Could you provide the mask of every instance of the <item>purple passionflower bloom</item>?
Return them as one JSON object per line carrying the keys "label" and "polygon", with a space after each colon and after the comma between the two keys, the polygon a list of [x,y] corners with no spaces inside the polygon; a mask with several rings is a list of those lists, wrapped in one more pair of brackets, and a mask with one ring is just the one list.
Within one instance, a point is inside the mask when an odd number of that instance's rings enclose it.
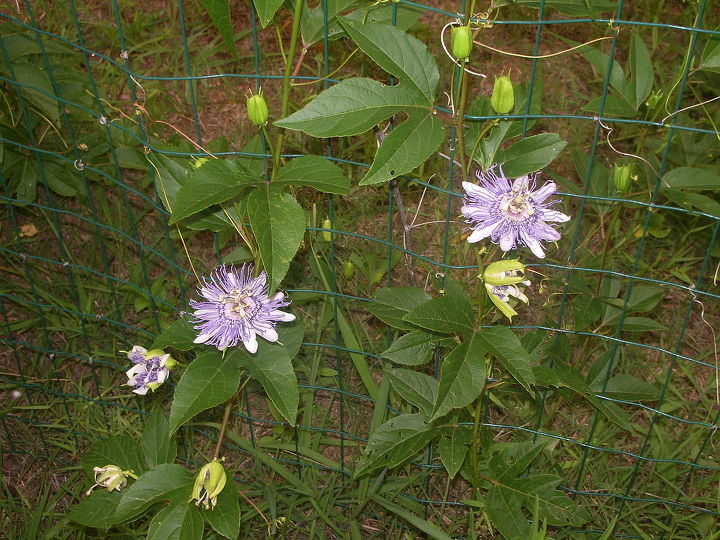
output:
{"label": "purple passionflower bloom", "polygon": [[194,342],[208,344],[223,350],[242,342],[248,352],[255,353],[258,348],[257,334],[270,342],[278,342],[278,335],[275,327],[276,321],[289,322],[295,320],[295,315],[279,310],[290,304],[283,292],[278,292],[271,297],[268,296],[267,275],[263,270],[258,277],[252,278],[253,266],[248,264],[241,267],[238,272],[232,265],[228,270],[223,264],[211,274],[209,281],[204,279],[204,285],[198,289],[205,301],[190,301],[190,305],[194,309],[195,329],[200,332]]}
{"label": "purple passionflower bloom", "polygon": [[462,184],[466,193],[465,204],[461,210],[473,231],[468,238],[468,242],[473,243],[488,237],[504,251],[514,249],[518,244],[528,246],[537,257],[543,258],[545,254],[541,241],[558,241],[561,235],[550,222],[567,222],[571,217],[552,209],[560,200],[548,200],[556,191],[556,183],[549,181],[536,190],[538,173],[519,177],[513,181],[504,175],[502,168],[498,166],[499,175],[495,167],[485,171],[477,171],[480,186],[466,181]]}
{"label": "purple passionflower bloom", "polygon": [[[128,357],[135,365],[125,372],[128,378],[127,386],[134,386],[133,392],[142,395],[147,394],[148,390],[155,390],[169,378],[170,370],[176,362],[171,358],[170,354],[166,354],[161,350],[148,351],[139,346],[134,346],[132,350],[128,352]],[[138,359],[141,355],[142,359]]]}

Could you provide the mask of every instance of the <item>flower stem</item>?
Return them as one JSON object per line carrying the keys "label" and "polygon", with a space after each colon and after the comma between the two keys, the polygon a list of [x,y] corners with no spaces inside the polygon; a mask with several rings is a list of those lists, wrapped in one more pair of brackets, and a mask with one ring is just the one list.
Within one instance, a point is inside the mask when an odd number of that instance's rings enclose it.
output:
{"label": "flower stem", "polygon": [[461,168],[463,179],[466,179],[468,167],[464,141],[464,120],[467,101],[468,85],[469,79],[464,70],[465,62],[461,62],[460,81],[460,94],[458,106],[455,119],[457,135],[457,140],[456,151],[458,151],[460,156]]}
{"label": "flower stem", "polygon": [[266,125],[263,125],[260,127],[261,133],[270,150],[270,154],[274,157],[272,158],[275,159],[275,149],[273,145],[270,137],[267,131]]}
{"label": "flower stem", "polygon": [[[289,109],[289,92],[291,87],[290,80],[293,69],[293,61],[296,51],[303,5],[303,0],[295,0],[294,4],[293,23],[291,34],[290,42],[283,80],[283,87],[281,99],[281,118],[286,117]],[[273,157],[273,165],[272,178],[276,176],[279,166],[280,157],[283,145],[284,135],[285,131],[281,129],[277,137],[276,144],[272,151]]]}
{"label": "flower stem", "polygon": [[481,142],[488,131],[495,126],[498,122],[497,120],[493,120],[486,123],[481,130],[473,147],[465,166],[466,167],[464,172],[466,176],[467,175],[472,164],[472,162]]}
{"label": "flower stem", "polygon": [[480,418],[483,406],[484,387],[483,390],[478,397],[476,401],[475,412],[473,426],[473,432],[471,453],[471,464],[473,473],[472,478],[472,499],[477,498],[478,486],[478,480],[479,464],[478,460],[479,448],[479,436]]}
{"label": "flower stem", "polygon": [[214,458],[218,458],[220,453],[226,430],[229,421],[235,394],[231,399],[229,399],[226,405],[222,422],[220,431],[218,437],[213,455]]}
{"label": "flower stem", "polygon": [[[233,404],[235,398],[240,396],[245,386],[250,379],[248,377],[240,386],[237,391],[226,403],[224,414],[213,455],[214,458],[218,458],[222,447],[222,445],[230,418]],[[238,405],[242,404],[240,398]]]}

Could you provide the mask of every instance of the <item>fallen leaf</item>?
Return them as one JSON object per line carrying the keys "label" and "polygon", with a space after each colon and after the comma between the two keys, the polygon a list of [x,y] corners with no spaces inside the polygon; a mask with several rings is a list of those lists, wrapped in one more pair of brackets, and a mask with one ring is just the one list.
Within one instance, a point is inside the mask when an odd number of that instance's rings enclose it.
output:
{"label": "fallen leaf", "polygon": [[19,237],[32,237],[38,234],[39,230],[37,228],[34,224],[29,224],[20,226],[20,232]]}

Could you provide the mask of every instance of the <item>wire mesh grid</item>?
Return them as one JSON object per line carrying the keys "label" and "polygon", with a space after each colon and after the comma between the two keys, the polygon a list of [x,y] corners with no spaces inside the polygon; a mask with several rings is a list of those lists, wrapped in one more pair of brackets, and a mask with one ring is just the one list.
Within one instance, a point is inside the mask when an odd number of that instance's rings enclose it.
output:
{"label": "wire mesh grid", "polygon": [[[151,159],[250,156],[270,160],[269,152],[251,153],[206,146],[209,132],[203,115],[213,91],[226,92],[235,84],[271,92],[282,76],[268,71],[273,64],[252,6],[237,7],[243,44],[249,44],[248,73],[198,72],[197,45],[209,26],[197,23],[198,5],[172,2],[174,49],[150,59],[154,41],[131,42],[124,31],[134,15],[116,0],[102,7],[71,1],[63,6],[26,1],[15,14],[2,13],[0,41],[2,87],[20,107],[0,134],[5,156],[2,178],[4,283],[0,297],[5,349],[1,378],[5,395],[18,390],[15,406],[9,398],[2,416],[5,454],[40,456],[55,464],[66,463],[45,433],[65,432],[65,445],[78,449],[94,438],[106,436],[116,411],[144,414],[143,403],[114,395],[125,366],[117,360],[117,351],[154,336],[186,307],[187,298],[193,294],[192,272],[152,180],[158,172]],[[539,57],[529,60],[525,114],[498,116],[465,116],[468,123],[502,118],[522,121],[523,138],[534,121],[582,125],[590,135],[589,156],[579,192],[564,193],[575,209],[568,250],[552,262],[530,266],[557,276],[559,303],[553,319],[512,328],[543,331],[555,347],[567,347],[568,339],[581,336],[604,341],[609,360],[597,397],[643,419],[644,432],[627,437],[598,432],[603,424],[597,410],[580,426],[555,426],[548,418],[547,393],[540,396],[532,423],[497,422],[486,413],[483,425],[495,434],[556,441],[568,463],[563,490],[606,508],[606,514],[630,519],[650,508],[664,508],[668,514],[719,515],[712,494],[693,491],[694,479],[720,472],[713,441],[720,415],[717,408],[704,410],[691,397],[669,395],[673,377],[714,379],[718,370],[713,353],[687,347],[688,332],[703,329],[705,308],[720,296],[712,291],[712,261],[720,217],[687,207],[659,204],[662,177],[672,166],[673,139],[685,133],[716,136],[713,127],[702,127],[684,110],[698,101],[685,91],[702,41],[720,35],[712,26],[711,2],[701,0],[692,27],[633,19],[623,1],[612,2],[613,18],[556,17],[551,1],[523,2],[535,8],[536,19],[493,20],[494,27],[518,26],[534,32],[533,55],[538,56],[547,33],[566,28],[610,28],[610,43],[597,113],[567,114],[533,109],[533,90],[544,62]],[[327,298],[332,324],[302,344],[306,355],[320,355],[336,372],[335,385],[301,384],[301,390],[321,398],[333,411],[332,422],[288,427],[295,446],[276,459],[285,463],[347,474],[366,435],[360,416],[369,414],[375,401],[352,384],[350,355],[363,355],[380,368],[386,361],[380,355],[348,345],[339,322],[344,311],[361,308],[368,295],[350,294],[340,276],[339,248],[355,243],[384,254],[386,285],[398,285],[397,255],[408,255],[441,285],[447,272],[469,275],[478,265],[454,263],[450,248],[459,227],[453,223],[461,195],[454,156],[456,133],[451,127],[445,182],[406,176],[401,187],[413,195],[428,193],[438,207],[437,248],[428,253],[408,247],[398,224],[398,181],[385,188],[385,228],[346,230],[338,226],[342,212],[353,211],[332,196],[318,201],[331,227],[308,226],[308,234],[332,233],[328,251],[330,283],[287,290],[294,298]],[[660,121],[616,116],[608,105],[616,51],[625,45],[626,27],[659,33],[687,43],[670,115]],[[661,151],[647,200],[599,195],[592,190],[593,171],[611,131],[629,124],[654,129]],[[641,216],[633,252],[623,269],[576,264],[587,244],[584,218],[591,205],[622,205]],[[697,216],[702,263],[688,279],[647,277],[653,243],[653,218],[658,214]],[[577,276],[615,279],[622,289],[614,332],[602,333],[574,328],[572,315],[573,279]],[[672,297],[680,321],[662,341],[624,331],[632,289],[645,285],[657,286]],[[622,368],[624,356],[659,358],[661,390],[651,405],[604,395],[608,380]],[[167,146],[151,120],[153,96],[166,91],[192,116],[162,119],[189,128]],[[331,55],[327,0],[322,0],[323,33],[316,62],[323,77],[294,75],[292,80],[310,83],[319,91],[337,82]],[[241,414],[253,444],[268,430],[281,425],[259,401],[248,400]],[[456,12],[402,0],[392,7],[392,23],[401,9],[415,9],[429,16],[434,31],[467,9],[463,1]],[[336,459],[323,461],[303,455],[296,442],[302,432],[320,432]],[[658,449],[659,434],[677,433],[696,441],[683,459],[663,457],[669,452]],[[21,176],[25,197],[11,192],[7,155],[26,155],[27,175]],[[201,248],[208,267],[223,259],[223,239],[215,235],[189,244]],[[432,497],[430,473],[425,498],[404,492],[403,496],[427,506],[466,506],[460,499]],[[97,424],[90,433],[76,426],[76,410],[97,406]],[[651,475],[673,468],[673,484],[649,493],[645,487]],[[59,139],[45,144],[46,132],[29,110],[54,111],[49,121]],[[352,171],[370,165],[338,157],[331,142],[323,143],[325,156]],[[82,84],[69,80],[67,67],[58,68],[57,57],[70,54],[83,78]],[[183,435],[189,456],[198,437],[215,438],[213,430],[193,428]],[[182,60],[177,74],[158,76],[151,70],[170,60]],[[38,53],[42,78],[16,59]],[[417,468],[442,469],[431,448]],[[575,534],[600,534],[604,528],[601,522]],[[222,113],[212,117],[222,131]],[[614,473],[623,481],[608,482]],[[248,450],[226,443],[239,452]]]}

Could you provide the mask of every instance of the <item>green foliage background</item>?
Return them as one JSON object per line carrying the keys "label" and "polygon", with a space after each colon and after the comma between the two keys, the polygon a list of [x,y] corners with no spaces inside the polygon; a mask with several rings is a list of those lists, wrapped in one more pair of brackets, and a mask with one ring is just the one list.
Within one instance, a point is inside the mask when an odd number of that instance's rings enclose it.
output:
{"label": "green foliage background", "polygon": [[[292,189],[307,184],[321,170],[323,195],[304,193],[294,222],[306,220],[304,241],[295,263],[280,264],[297,313],[307,314],[295,371],[301,376],[298,426],[285,422],[295,411],[275,411],[258,386],[251,388],[228,448],[248,465],[239,481],[273,519],[293,513],[292,504],[277,508],[282,489],[307,498],[319,496],[308,487],[328,483],[324,508],[341,508],[360,495],[370,501],[369,520],[380,514],[401,517],[388,528],[398,534],[411,525],[437,538],[443,532],[429,527],[447,511],[454,531],[467,511],[483,511],[494,524],[504,515],[532,517],[535,497],[551,502],[558,493],[552,474],[563,478],[562,489],[575,497],[585,528],[559,527],[557,536],[711,538],[719,514],[715,328],[719,295],[714,283],[720,227],[717,101],[680,113],[720,92],[720,22],[717,6],[708,0],[625,5],[623,1],[519,0],[494,25],[509,32],[532,32],[536,55],[548,40],[572,26],[574,39],[553,40],[571,46],[602,35],[612,36],[608,46],[582,50],[572,61],[595,77],[583,87],[563,88],[543,60],[527,60],[513,113],[503,117],[493,114],[486,99],[473,100],[466,113],[468,148],[478,147],[478,166],[505,161],[508,176],[543,168],[564,151],[559,168],[548,171],[572,200],[573,217],[559,255],[533,266],[550,277],[549,307],[517,326],[527,346],[549,345],[542,365],[516,375],[511,363],[498,367],[544,390],[532,399],[488,404],[483,423],[487,449],[487,504],[445,487],[444,469],[460,473],[466,431],[452,429],[379,492],[362,480],[357,495],[347,478],[403,462],[391,453],[371,463],[359,457],[369,431],[378,424],[372,403],[391,390],[379,382],[388,359],[406,367],[431,359],[430,333],[388,350],[392,330],[407,314],[423,319],[400,289],[377,291],[378,286],[407,286],[408,276],[402,265],[408,252],[436,290],[469,280],[478,272],[452,211],[461,195],[451,161],[433,157],[426,170],[414,166],[435,151],[444,129],[432,113],[412,114],[387,137],[386,150],[378,152],[375,138],[310,141],[288,135],[289,156],[326,154],[333,163],[307,156],[285,167],[277,180]],[[206,124],[225,126],[223,113],[203,116],[227,102],[243,103],[241,87],[279,95],[277,44],[265,37],[280,3],[174,2],[156,14],[141,4],[20,2],[18,13],[0,12],[0,182],[3,282],[0,284],[2,445],[6,521],[15,511],[27,516],[22,531],[52,524],[47,534],[73,535],[61,515],[88,485],[85,471],[105,462],[90,455],[80,467],[75,455],[116,430],[141,436],[148,403],[133,398],[120,385],[126,368],[121,351],[152,340],[184,311],[195,290],[189,265],[173,222],[182,220],[192,260],[202,274],[220,262],[239,263],[253,258],[247,250],[228,243],[227,216],[192,206],[203,190],[182,189],[194,170],[192,160],[209,154],[235,157],[249,177],[267,173],[268,150],[246,124],[237,141]],[[338,85],[336,69],[349,52],[340,38],[346,33],[365,50],[388,36],[363,35],[360,25],[369,3],[328,1],[306,7],[300,26],[309,52],[298,82],[322,81],[308,95]],[[371,57],[397,79],[391,87],[373,80],[388,77],[373,67],[356,68],[353,85],[375,92],[377,114],[347,112],[338,122],[354,136],[406,107],[431,107],[439,80],[416,84],[379,52]],[[369,11],[371,21],[391,23],[414,33],[436,53],[439,28],[465,9],[403,1]],[[395,409],[418,452],[426,446],[425,419],[442,416],[417,388],[444,393],[433,377],[397,367],[386,372],[393,390],[426,414]],[[416,201],[427,187],[438,234],[406,244],[395,216],[400,202]],[[212,446],[218,416],[205,416],[180,432],[179,460],[193,469],[193,458]],[[325,117],[313,121],[313,106],[292,103],[293,115],[277,123],[319,137],[337,134]],[[264,187],[231,185],[223,196],[254,188],[250,226],[267,231]],[[612,188],[615,165],[632,165],[637,188],[625,197]],[[173,448],[157,462],[163,473],[184,478]],[[381,184],[344,196],[343,172],[361,185]],[[222,182],[224,161],[203,166],[209,181]],[[192,406],[170,413],[170,431],[193,415]],[[595,243],[616,243],[600,258],[591,248]],[[184,210],[170,219],[165,209],[171,200]],[[489,137],[480,129],[483,121],[499,120]],[[627,154],[640,154],[647,162],[613,152],[608,140]],[[450,156],[457,141],[454,127],[447,132]],[[159,40],[152,29],[172,16]],[[558,133],[532,133],[537,124],[559,130]],[[500,49],[515,50],[512,42],[487,41]],[[419,130],[421,143],[407,144],[409,133]],[[564,95],[545,108],[548,91]],[[493,446],[493,438],[504,436],[511,446]],[[501,417],[489,415],[492,405],[509,412]],[[468,345],[492,350],[493,340]],[[440,55],[444,75],[454,67]],[[181,134],[159,122],[188,128]],[[278,485],[264,485],[269,470]]]}

